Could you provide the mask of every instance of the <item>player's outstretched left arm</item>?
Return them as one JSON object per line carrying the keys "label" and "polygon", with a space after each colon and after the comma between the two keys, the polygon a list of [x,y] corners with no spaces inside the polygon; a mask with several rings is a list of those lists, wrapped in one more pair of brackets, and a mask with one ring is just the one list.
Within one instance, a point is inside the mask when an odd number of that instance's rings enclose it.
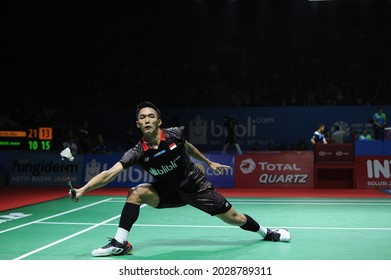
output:
{"label": "player's outstretched left arm", "polygon": [[185,143],[186,153],[190,156],[196,159],[204,162],[208,165],[215,171],[219,173],[223,172],[221,171],[223,170],[227,170],[231,168],[230,166],[221,164],[216,162],[213,162],[208,159],[193,145],[187,141]]}
{"label": "player's outstretched left arm", "polygon": [[117,175],[121,173],[124,169],[121,163],[117,161],[117,163],[113,165],[110,169],[102,171],[89,180],[83,187],[77,189],[75,188],[76,195],[74,198],[70,196],[73,201],[75,202],[79,201],[80,197],[82,196],[89,191],[103,187],[113,180]]}

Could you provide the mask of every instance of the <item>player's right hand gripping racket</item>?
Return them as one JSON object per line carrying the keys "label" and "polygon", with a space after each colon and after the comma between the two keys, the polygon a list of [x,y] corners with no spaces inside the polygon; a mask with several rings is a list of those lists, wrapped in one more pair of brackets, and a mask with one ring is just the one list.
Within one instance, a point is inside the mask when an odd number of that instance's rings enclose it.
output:
{"label": "player's right hand gripping racket", "polygon": [[[74,158],[69,147],[67,147],[60,153],[62,161],[63,159],[63,162],[65,158],[69,160],[69,161],[73,161],[74,159]],[[70,176],[68,174],[67,167],[65,167],[65,171],[68,183],[68,185],[70,188],[71,194],[73,199],[74,198],[76,197],[76,192],[74,188],[73,187]]]}

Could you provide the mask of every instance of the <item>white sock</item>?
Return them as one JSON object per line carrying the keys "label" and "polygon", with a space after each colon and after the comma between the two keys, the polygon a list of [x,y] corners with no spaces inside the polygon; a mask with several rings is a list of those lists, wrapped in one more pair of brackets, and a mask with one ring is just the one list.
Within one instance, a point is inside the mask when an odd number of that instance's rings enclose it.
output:
{"label": "white sock", "polygon": [[123,242],[127,241],[128,235],[129,233],[130,232],[120,227],[118,227],[115,237],[115,239],[119,242],[123,243]]}
{"label": "white sock", "polygon": [[267,233],[267,228],[260,226],[260,229],[256,232],[258,233],[263,237],[265,237]]}

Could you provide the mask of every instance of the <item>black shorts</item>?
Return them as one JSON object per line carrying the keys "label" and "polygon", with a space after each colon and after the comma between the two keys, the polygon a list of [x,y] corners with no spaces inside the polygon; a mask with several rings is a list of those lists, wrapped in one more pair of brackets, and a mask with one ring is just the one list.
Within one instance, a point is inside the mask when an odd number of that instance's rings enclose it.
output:
{"label": "black shorts", "polygon": [[179,207],[187,205],[187,204],[199,209],[213,216],[214,215],[221,214],[227,212],[232,206],[227,200],[224,196],[217,192],[214,187],[210,184],[206,185],[203,189],[201,189],[196,192],[189,193],[181,191],[180,189],[168,189],[158,182],[153,182],[152,184],[158,193],[160,202],[156,208],[168,208]]}

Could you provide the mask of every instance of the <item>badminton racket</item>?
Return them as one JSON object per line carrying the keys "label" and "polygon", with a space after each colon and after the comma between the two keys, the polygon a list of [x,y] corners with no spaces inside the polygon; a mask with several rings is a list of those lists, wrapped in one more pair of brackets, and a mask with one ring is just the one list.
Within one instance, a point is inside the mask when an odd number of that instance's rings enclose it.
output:
{"label": "badminton racket", "polygon": [[[69,147],[68,147],[63,150],[62,150],[60,154],[61,156],[62,161],[64,161],[64,159],[68,159],[69,161],[73,161],[74,159],[74,158]],[[70,188],[72,198],[76,198],[76,193],[75,189],[74,189],[72,184],[71,179],[68,173],[68,169],[66,165],[65,164],[65,168],[64,168],[68,184],[68,185]]]}

